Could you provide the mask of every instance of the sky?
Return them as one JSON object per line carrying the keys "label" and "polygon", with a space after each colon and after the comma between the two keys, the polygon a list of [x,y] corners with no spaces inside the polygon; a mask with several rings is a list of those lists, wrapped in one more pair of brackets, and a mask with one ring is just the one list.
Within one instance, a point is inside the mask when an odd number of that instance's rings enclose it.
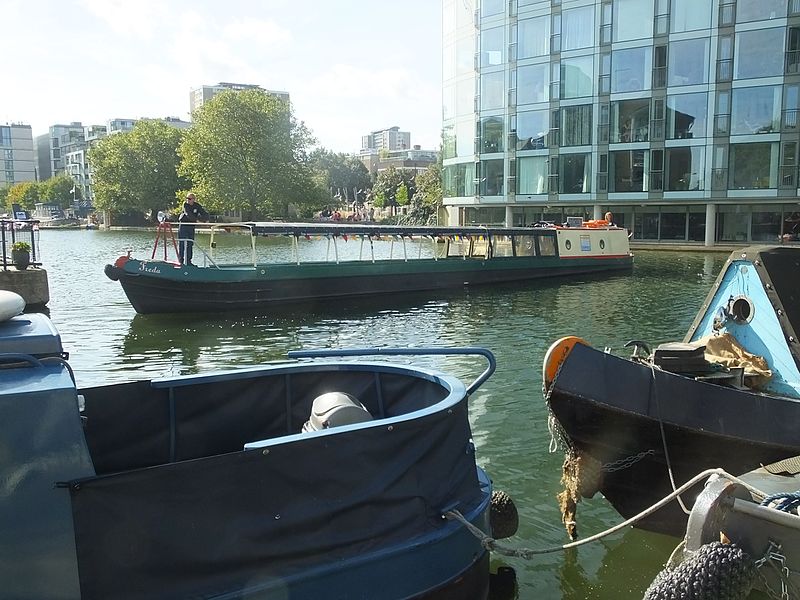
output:
{"label": "sky", "polygon": [[160,118],[172,115],[188,121],[190,90],[223,81],[258,85],[266,89],[289,92],[295,117],[305,123],[322,147],[338,152],[355,152],[360,148],[362,135],[396,125],[411,133],[411,143],[426,149],[439,149],[441,124],[441,0],[71,0],[0,0],[0,55],[5,57],[0,88],[0,122],[31,124],[34,136],[47,132],[49,126],[58,123],[104,124],[112,118]]}

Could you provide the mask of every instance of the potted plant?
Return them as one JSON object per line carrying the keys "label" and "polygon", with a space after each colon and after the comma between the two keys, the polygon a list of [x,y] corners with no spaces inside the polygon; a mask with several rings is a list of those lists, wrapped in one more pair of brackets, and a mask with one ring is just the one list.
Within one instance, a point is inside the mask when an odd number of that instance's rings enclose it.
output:
{"label": "potted plant", "polygon": [[29,243],[22,241],[18,241],[11,245],[12,255],[12,263],[20,270],[26,270],[30,263],[30,255],[31,247]]}

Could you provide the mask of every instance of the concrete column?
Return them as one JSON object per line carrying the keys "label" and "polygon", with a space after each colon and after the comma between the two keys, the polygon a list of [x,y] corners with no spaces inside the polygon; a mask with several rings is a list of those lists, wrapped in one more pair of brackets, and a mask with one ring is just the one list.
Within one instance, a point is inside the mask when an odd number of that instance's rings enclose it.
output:
{"label": "concrete column", "polygon": [[715,244],[714,237],[715,239],[716,221],[717,205],[709,202],[706,206],[705,238],[704,246],[714,246]]}
{"label": "concrete column", "polygon": [[23,297],[27,307],[38,307],[46,305],[49,301],[49,287],[46,269],[36,268],[30,268],[22,271],[12,267],[7,270],[0,270],[0,289],[11,291],[16,293]]}
{"label": "concrete column", "polygon": [[595,220],[602,220],[604,215],[601,205],[597,204],[596,204],[594,205],[593,206],[593,217],[591,217]]}
{"label": "concrete column", "polygon": [[511,227],[514,225],[513,220],[513,216],[512,205],[511,207],[510,205],[505,207],[505,226],[507,227]]}

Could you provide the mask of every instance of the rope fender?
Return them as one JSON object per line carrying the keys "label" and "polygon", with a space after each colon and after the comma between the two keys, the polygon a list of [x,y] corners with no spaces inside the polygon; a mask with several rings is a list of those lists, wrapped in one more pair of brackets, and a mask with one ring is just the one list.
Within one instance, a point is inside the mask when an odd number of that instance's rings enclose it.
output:
{"label": "rope fender", "polygon": [[719,541],[703,545],[699,550],[690,554],[676,567],[667,567],[658,574],[646,591],[643,600],[742,600],[749,595],[756,581],[757,569],[754,561],[736,544],[724,544]]}

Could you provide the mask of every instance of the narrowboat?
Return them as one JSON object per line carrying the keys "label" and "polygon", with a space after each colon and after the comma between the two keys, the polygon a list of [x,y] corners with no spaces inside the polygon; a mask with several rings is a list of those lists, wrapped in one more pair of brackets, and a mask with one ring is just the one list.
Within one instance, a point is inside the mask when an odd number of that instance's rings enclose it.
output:
{"label": "narrowboat", "polygon": [[[43,314],[24,314],[0,323],[0,449],[0,596],[21,600],[46,598],[67,599],[268,598],[319,599],[487,598],[489,579],[489,553],[464,526],[443,516],[453,509],[490,535],[491,480],[477,464],[468,416],[468,398],[495,370],[494,356],[484,348],[297,351],[291,361],[213,373],[82,387],[77,385],[56,329]],[[405,355],[412,364],[419,355],[452,354],[475,355],[489,364],[470,386],[449,374],[365,355]]]}
{"label": "narrowboat", "polygon": [[[201,224],[210,231],[208,250],[195,243],[195,256],[202,255],[202,265],[182,265],[177,262],[177,243],[169,223],[161,222],[150,259],[138,259],[126,254],[104,268],[107,277],[120,283],[135,311],[142,313],[201,312],[252,310],[276,305],[382,294],[393,294],[467,286],[498,284],[539,278],[631,269],[633,262],[626,230],[601,221],[584,222],[580,219],[571,227],[558,227],[545,223],[538,227],[510,228],[478,227],[430,227],[311,223],[271,223]],[[216,244],[221,232],[245,234],[250,240],[249,257],[239,254],[236,261],[225,260]],[[256,241],[265,238],[280,239],[291,246],[281,260],[264,261],[257,251]]]}
{"label": "narrowboat", "polygon": [[[633,517],[706,469],[719,467],[731,473],[741,473],[800,453],[800,349],[797,336],[800,325],[800,247],[766,246],[741,249],[731,254],[682,342],[663,343],[651,350],[645,342],[632,341],[633,355],[624,358],[594,347],[577,337],[563,338],[552,344],[545,357],[543,368],[544,391],[553,430],[566,449],[565,480],[572,488],[561,497],[565,523],[573,536],[575,504],[599,491],[625,519]],[[680,536],[686,527],[687,515],[702,487],[698,485],[638,524],[644,528]]]}

